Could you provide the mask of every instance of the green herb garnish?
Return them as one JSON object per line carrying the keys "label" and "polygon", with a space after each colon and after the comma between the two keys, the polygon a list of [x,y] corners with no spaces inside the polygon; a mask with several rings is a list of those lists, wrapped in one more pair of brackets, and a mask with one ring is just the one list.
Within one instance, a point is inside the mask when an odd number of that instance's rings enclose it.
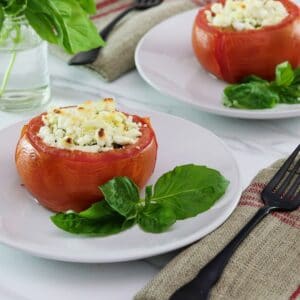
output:
{"label": "green herb garnish", "polygon": [[3,25],[4,19],[5,18],[4,15],[4,11],[1,5],[0,8],[0,31]]}
{"label": "green herb garnish", "polygon": [[168,230],[177,220],[181,220],[195,216],[209,209],[225,192],[229,183],[218,171],[203,166],[199,166],[190,164],[177,167],[173,170],[161,176],[154,186],[150,186],[146,187],[146,196],[144,200],[140,198],[137,186],[128,177],[116,177],[100,187],[105,199],[92,205],[89,209],[79,213],[60,213],[56,214],[51,217],[52,222],[58,227],[70,233],[101,236],[115,234],[127,229],[137,223],[145,232],[159,233]]}
{"label": "green herb garnish", "polygon": [[[12,42],[11,51],[11,58],[0,87],[0,97],[4,94],[16,59],[18,45],[27,38],[22,35],[21,24],[18,20],[25,18],[33,29],[39,35],[41,39],[60,46],[65,51],[71,54],[96,48],[104,45],[105,43],[99,35],[95,26],[88,16],[96,12],[96,8],[94,0],[0,0],[0,47],[8,42]],[[7,22],[4,20],[10,20]]]}
{"label": "green herb garnish", "polygon": [[293,70],[291,65],[287,62],[277,65],[275,72],[275,80],[271,82],[265,80],[257,76],[253,75],[247,77],[239,84],[228,85],[224,90],[224,105],[231,108],[248,109],[261,109],[272,108],[278,104],[282,103],[291,104],[300,104],[300,68]]}
{"label": "green herb garnish", "polygon": [[8,36],[6,31],[17,31],[20,24],[16,23],[12,23],[11,28],[2,29],[5,18],[12,18],[24,16],[32,27],[42,39],[58,45],[66,51],[71,54],[105,45],[104,42],[99,35],[96,28],[87,15],[96,13],[96,9],[94,0],[42,0],[0,0],[0,45]]}

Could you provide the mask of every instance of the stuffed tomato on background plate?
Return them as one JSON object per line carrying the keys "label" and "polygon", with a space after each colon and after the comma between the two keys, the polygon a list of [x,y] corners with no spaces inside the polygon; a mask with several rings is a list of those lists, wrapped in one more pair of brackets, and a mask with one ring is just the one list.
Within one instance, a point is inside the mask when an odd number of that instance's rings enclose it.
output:
{"label": "stuffed tomato on background plate", "polygon": [[[173,97],[182,102],[191,104],[201,110],[220,115],[238,118],[257,119],[275,119],[295,117],[300,117],[300,104],[281,104],[271,109],[266,109],[244,110],[225,107],[222,102],[224,90],[228,83],[220,79],[218,79],[200,65],[194,51],[192,44],[192,34],[194,26],[194,22],[199,12],[199,9],[191,10],[170,18],[158,25],[148,32],[140,42],[135,53],[135,59],[138,71],[145,81],[160,92]],[[272,59],[272,51],[268,51],[269,62],[276,63]],[[261,57],[267,54],[260,50]],[[176,31],[176,39],[172,38]],[[260,35],[260,39],[263,39],[263,35]],[[281,47],[280,41],[277,47]],[[230,52],[230,46],[227,50]]]}
{"label": "stuffed tomato on background plate", "polygon": [[[300,10],[298,5],[289,0],[277,0],[282,4],[282,8],[286,10],[286,14],[283,12],[282,20],[278,21],[274,25],[264,26],[260,28],[246,29],[224,28],[215,26],[209,22],[207,14],[212,8],[214,4],[207,5],[197,13],[194,23],[192,33],[192,42],[195,54],[201,65],[209,72],[225,82],[232,83],[238,83],[247,76],[252,75],[258,76],[268,80],[273,80],[276,66],[282,62],[287,61],[295,68],[300,65],[300,57],[299,53],[300,43]],[[243,26],[243,23],[236,22],[236,26]],[[271,14],[271,8],[267,8]],[[225,0],[221,1],[224,6]],[[246,8],[241,8],[242,12]],[[248,27],[252,27],[249,23]]]}
{"label": "stuffed tomato on background plate", "polygon": [[[225,194],[208,210],[192,218],[177,222],[168,230],[159,234],[148,233],[135,226],[121,233],[106,237],[90,237],[69,234],[58,229],[51,222],[50,217],[53,213],[35,201],[33,195],[26,190],[17,172],[14,159],[15,147],[24,123],[19,123],[0,131],[1,144],[0,165],[1,192],[0,213],[1,220],[0,237],[0,242],[35,255],[56,260],[79,262],[115,262],[132,260],[156,255],[170,251],[186,245],[209,233],[225,221],[237,204],[241,191],[238,168],[234,158],[223,142],[210,132],[190,122],[166,114],[151,112],[130,111],[133,115],[145,116],[149,117],[159,145],[157,155],[157,160],[154,172],[146,185],[151,185],[163,174],[180,165],[191,164],[205,165],[220,171],[230,182]],[[180,127],[180,131],[175,129]]]}

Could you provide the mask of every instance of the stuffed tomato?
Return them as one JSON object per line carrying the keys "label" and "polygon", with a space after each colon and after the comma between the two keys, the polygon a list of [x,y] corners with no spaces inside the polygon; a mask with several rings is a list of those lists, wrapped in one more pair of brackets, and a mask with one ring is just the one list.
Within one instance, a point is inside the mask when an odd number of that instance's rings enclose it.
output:
{"label": "stuffed tomato", "polygon": [[[232,27],[225,27],[215,26],[210,23],[207,14],[210,13],[213,3],[200,10],[196,17],[193,28],[192,37],[192,42],[194,51],[199,62],[206,70],[222,80],[232,83],[238,82],[246,76],[253,74],[269,80],[273,79],[276,65],[284,61],[289,61],[294,68],[300,65],[300,18],[299,7],[294,3],[288,0],[278,0],[285,10],[286,14],[282,20],[275,24],[252,29],[237,30]],[[266,15],[270,13],[271,9],[266,8]],[[220,4],[225,5],[225,1],[221,1]],[[239,25],[242,22],[235,22]]]}
{"label": "stuffed tomato", "polygon": [[[157,153],[157,143],[155,135],[148,118],[144,118],[137,116],[129,116],[111,109],[107,110],[103,109],[96,113],[91,112],[91,104],[54,110],[49,114],[45,113],[32,119],[23,129],[16,150],[15,159],[18,172],[27,190],[44,206],[55,212],[63,212],[68,210],[81,211],[87,208],[93,203],[99,201],[102,195],[98,187],[116,176],[126,176],[132,179],[140,188],[144,186],[154,171]],[[79,111],[83,111],[87,114],[82,118]],[[61,117],[65,114],[71,114],[67,118]],[[105,100],[101,105],[106,105]],[[130,122],[124,121],[129,118]],[[99,117],[102,113],[103,118]]]}

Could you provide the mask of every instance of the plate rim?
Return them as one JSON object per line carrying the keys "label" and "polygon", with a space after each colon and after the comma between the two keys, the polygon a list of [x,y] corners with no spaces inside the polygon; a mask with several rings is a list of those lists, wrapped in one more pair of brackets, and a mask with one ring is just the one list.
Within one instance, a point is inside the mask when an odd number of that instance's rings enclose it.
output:
{"label": "plate rim", "polygon": [[180,97],[174,92],[160,86],[154,82],[149,79],[142,67],[142,65],[140,62],[140,56],[141,49],[146,39],[156,30],[161,26],[167,23],[171,20],[175,19],[184,15],[196,14],[200,8],[195,8],[190,10],[182,12],[176,15],[170,17],[164,20],[149,30],[142,38],[139,42],[136,48],[134,56],[135,64],[138,72],[145,82],[156,90],[165,95],[170,96],[174,98],[178,101],[182,103],[188,104],[196,108],[201,111],[220,116],[241,119],[264,120],[271,120],[293,118],[300,117],[300,108],[294,111],[275,111],[271,109],[243,110],[234,109],[230,108],[225,108],[211,107],[206,105],[202,106],[190,101],[188,97]]}
{"label": "plate rim", "polygon": [[[71,257],[61,252],[58,256],[50,252],[52,251],[39,251],[27,244],[22,244],[11,239],[7,239],[0,234],[0,242],[1,244],[29,254],[34,256],[57,261],[80,263],[112,263],[125,262],[137,260],[164,254],[179,249],[183,247],[188,246],[202,238],[216,229],[226,221],[238,205],[242,191],[241,180],[241,172],[238,164],[232,152],[224,141],[210,130],[192,121],[166,113],[144,109],[143,110],[131,108],[132,112],[136,111],[155,114],[175,119],[189,123],[193,126],[197,126],[198,127],[211,137],[217,140],[222,146],[231,159],[236,179],[236,185],[238,189],[234,194],[232,201],[226,207],[222,216],[215,221],[212,222],[202,230],[200,235],[198,230],[186,238],[178,240],[161,247],[141,253],[131,253],[130,255],[118,257],[111,256],[106,258],[93,256],[91,257]],[[17,126],[21,126],[25,124],[27,120],[22,120],[1,129],[0,132]],[[181,223],[185,221],[177,221]]]}

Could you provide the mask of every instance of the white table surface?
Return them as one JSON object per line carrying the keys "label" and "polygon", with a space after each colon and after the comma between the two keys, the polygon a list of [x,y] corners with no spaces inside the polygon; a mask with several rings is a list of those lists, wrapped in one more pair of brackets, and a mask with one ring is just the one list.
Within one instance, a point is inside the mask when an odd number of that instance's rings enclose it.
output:
{"label": "white table surface", "polygon": [[[152,109],[170,113],[192,121],[214,132],[230,147],[240,167],[242,176],[241,180],[244,188],[248,184],[257,171],[291,152],[300,141],[300,118],[282,120],[260,121],[232,119],[204,113],[174,99],[160,94],[144,82],[135,70],[112,83],[106,83],[102,81],[95,75],[83,68],[69,67],[55,57],[49,56],[50,71],[52,78],[52,105],[62,105],[78,103],[88,97],[113,96],[121,103],[134,108]],[[134,262],[110,264],[81,264],[56,262],[31,256],[0,244],[0,300],[35,300],[62,299],[83,300],[87,299],[122,300],[132,299],[135,293],[147,283],[177,252]],[[24,113],[10,113],[0,112],[0,130],[20,120],[27,119],[38,112]]]}

